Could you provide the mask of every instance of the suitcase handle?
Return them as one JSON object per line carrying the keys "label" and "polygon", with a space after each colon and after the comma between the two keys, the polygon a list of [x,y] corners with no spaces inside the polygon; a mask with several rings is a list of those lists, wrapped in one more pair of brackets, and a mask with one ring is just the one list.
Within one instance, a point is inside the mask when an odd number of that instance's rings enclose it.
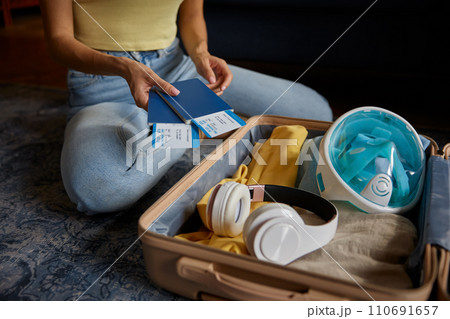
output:
{"label": "suitcase handle", "polygon": [[349,300],[338,296],[310,289],[306,292],[302,293],[264,285],[232,276],[219,271],[215,268],[213,263],[187,257],[181,257],[177,262],[177,271],[179,276],[185,279],[195,282],[204,284],[210,290],[209,293],[213,293],[217,295],[235,300],[298,300],[302,301],[309,300]]}

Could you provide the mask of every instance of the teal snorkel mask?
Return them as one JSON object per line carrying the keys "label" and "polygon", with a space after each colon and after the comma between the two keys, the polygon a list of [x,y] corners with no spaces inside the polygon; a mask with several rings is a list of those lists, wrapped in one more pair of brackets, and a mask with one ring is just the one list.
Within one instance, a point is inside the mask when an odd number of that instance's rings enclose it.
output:
{"label": "teal snorkel mask", "polygon": [[348,201],[365,212],[372,213],[400,213],[408,210],[416,204],[421,195],[424,179],[425,157],[422,143],[416,131],[406,120],[396,114],[381,108],[373,107],[361,107],[348,112],[338,118],[326,133],[320,144],[320,153],[326,165],[318,165],[316,173],[317,181],[321,195],[327,199]]}

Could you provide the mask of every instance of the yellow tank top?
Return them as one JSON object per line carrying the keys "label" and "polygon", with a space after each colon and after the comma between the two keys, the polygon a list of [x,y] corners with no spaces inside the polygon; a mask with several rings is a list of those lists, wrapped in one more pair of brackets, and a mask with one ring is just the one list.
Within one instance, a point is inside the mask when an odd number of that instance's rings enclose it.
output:
{"label": "yellow tank top", "polygon": [[175,38],[177,30],[176,21],[178,9],[183,0],[78,0],[73,2],[74,34],[76,39],[90,47],[99,50],[118,51],[122,51],[122,48],[128,51],[142,51],[162,49],[168,47]]}

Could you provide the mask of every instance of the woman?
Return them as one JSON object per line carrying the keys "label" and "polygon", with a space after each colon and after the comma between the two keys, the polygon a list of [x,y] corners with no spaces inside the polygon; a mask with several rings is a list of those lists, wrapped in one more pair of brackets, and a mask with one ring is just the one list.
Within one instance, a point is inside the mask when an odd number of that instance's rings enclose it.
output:
{"label": "woman", "polygon": [[[331,120],[331,111],[325,99],[311,89],[297,83],[284,94],[291,82],[228,65],[225,61],[210,54],[208,50],[206,26],[203,15],[203,0],[136,0],[129,2],[118,0],[40,0],[47,42],[52,57],[69,68],[68,81],[70,109],[61,160],[62,177],[67,193],[79,210],[90,214],[116,211],[129,207],[150,190],[183,153],[184,149],[156,149],[151,152],[153,166],[150,175],[126,165],[126,141],[147,128],[147,116],[148,92],[154,85],[174,96],[181,93],[169,83],[197,77],[201,79],[239,113],[248,116],[259,114],[275,114],[296,117]],[[181,39],[188,55],[184,55],[178,44],[177,34],[177,21]],[[133,160],[144,155],[133,150]]]}

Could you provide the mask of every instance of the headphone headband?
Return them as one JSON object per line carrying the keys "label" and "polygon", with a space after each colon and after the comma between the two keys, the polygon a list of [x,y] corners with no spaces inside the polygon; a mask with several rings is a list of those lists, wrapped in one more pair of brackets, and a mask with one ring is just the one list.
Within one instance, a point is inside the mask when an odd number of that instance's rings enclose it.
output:
{"label": "headphone headband", "polygon": [[332,220],[337,214],[337,209],[331,202],[315,194],[300,189],[283,186],[267,184],[269,185],[248,185],[251,201],[259,201],[278,202],[300,207],[313,212],[326,221]]}

